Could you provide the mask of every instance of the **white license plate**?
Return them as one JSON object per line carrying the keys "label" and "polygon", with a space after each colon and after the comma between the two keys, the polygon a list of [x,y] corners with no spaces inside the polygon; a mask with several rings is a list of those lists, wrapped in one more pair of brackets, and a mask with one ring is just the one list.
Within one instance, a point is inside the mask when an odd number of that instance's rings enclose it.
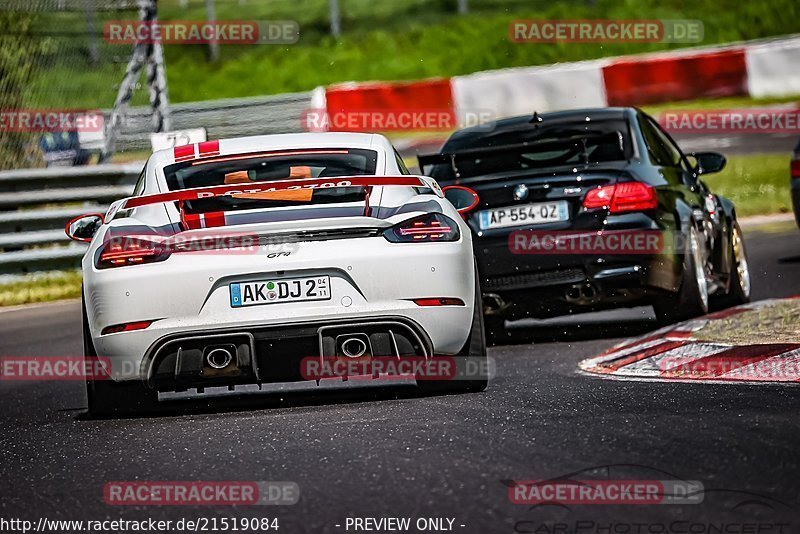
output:
{"label": "white license plate", "polygon": [[229,284],[231,306],[235,308],[257,305],[290,302],[325,300],[331,299],[330,282],[329,276],[318,276],[302,278],[270,280]]}
{"label": "white license plate", "polygon": [[554,201],[492,209],[479,212],[479,225],[482,230],[489,229],[519,226],[542,224],[569,220],[568,202],[564,201]]}

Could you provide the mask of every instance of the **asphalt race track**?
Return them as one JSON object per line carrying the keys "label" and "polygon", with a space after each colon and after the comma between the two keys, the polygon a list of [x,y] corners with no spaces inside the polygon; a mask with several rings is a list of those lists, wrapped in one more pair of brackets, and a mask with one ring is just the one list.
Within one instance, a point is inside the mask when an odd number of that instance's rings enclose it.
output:
{"label": "asphalt race track", "polygon": [[[261,398],[136,419],[88,420],[83,385],[77,382],[0,382],[1,517],[90,520],[237,517],[278,517],[281,532],[346,532],[347,517],[405,517],[454,519],[451,531],[469,533],[531,533],[800,532],[800,388],[793,385],[697,384],[614,380],[577,373],[578,362],[613,345],[617,340],[656,328],[637,310],[590,323],[575,320],[515,330],[511,344],[490,349],[498,374],[484,394],[416,398],[398,391],[326,393],[323,398],[300,394],[271,394]],[[154,481],[210,480],[293,481],[300,486],[301,500],[293,506],[212,507],[115,507],[104,504],[103,487],[107,481]],[[508,480],[590,478],[700,481],[703,488],[702,503],[645,505],[522,505],[509,502]],[[81,351],[79,303],[71,302],[0,312],[0,355],[80,355]],[[747,235],[756,299],[800,294],[800,231]]]}

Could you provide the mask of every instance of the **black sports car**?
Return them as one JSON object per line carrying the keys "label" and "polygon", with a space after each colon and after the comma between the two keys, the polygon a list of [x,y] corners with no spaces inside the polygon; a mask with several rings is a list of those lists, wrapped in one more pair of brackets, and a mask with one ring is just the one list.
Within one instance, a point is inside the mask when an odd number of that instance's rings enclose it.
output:
{"label": "black sports car", "polygon": [[453,133],[438,154],[419,157],[421,170],[435,178],[472,228],[486,314],[487,331],[495,338],[504,331],[505,319],[554,316],[613,308],[652,305],[659,319],[666,323],[703,314],[712,306],[724,307],[750,300],[750,279],[746,253],[733,202],[712,193],[700,177],[723,169],[725,156],[710,152],[685,154],[653,118],[633,107],[566,111],[511,118]]}

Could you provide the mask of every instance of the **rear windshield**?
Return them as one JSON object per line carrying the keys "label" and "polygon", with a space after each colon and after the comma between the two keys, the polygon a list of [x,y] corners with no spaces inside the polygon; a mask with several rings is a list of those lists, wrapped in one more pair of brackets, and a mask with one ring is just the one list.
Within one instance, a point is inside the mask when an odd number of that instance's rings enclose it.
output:
{"label": "rear windshield", "polygon": [[[456,154],[450,161],[438,163],[426,168],[429,174],[439,182],[499,173],[512,173],[520,171],[628,160],[632,151],[629,134],[626,122],[621,120],[562,123],[528,129],[513,136],[504,135],[501,142],[489,135],[481,145],[476,144],[451,151]],[[442,152],[448,154],[447,144]]]}
{"label": "rear windshield", "polygon": [[[375,175],[377,161],[377,152],[364,149],[315,149],[311,150],[289,150],[232,156],[221,156],[210,160],[190,161],[167,166],[164,170],[167,185],[170,191],[193,188],[281,180],[366,175]],[[357,202],[363,201],[365,193],[363,187],[346,187],[348,188],[314,189],[307,198],[298,197],[274,200],[233,197],[219,197],[187,202],[184,207],[187,212],[230,211],[294,205]]]}

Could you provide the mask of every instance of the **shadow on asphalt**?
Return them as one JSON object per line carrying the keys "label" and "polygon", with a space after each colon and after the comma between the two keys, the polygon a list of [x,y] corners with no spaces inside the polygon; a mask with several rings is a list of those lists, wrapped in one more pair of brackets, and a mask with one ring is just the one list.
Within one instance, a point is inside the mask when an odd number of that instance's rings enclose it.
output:
{"label": "shadow on asphalt", "polygon": [[[366,386],[348,389],[328,389],[293,391],[275,391],[186,400],[172,400],[160,403],[156,410],[145,411],[132,415],[123,415],[96,417],[89,415],[85,407],[75,416],[75,421],[88,422],[145,418],[177,417],[189,415],[209,415],[236,412],[247,412],[255,410],[276,410],[274,409],[313,407],[315,412],[322,410],[336,411],[341,404],[371,403],[377,401],[408,401],[420,397],[435,397],[457,393],[445,391],[433,395],[421,392],[413,384],[402,386]],[[72,408],[64,411],[76,411]]]}
{"label": "shadow on asphalt", "polygon": [[800,256],[790,256],[792,257],[779,258],[778,261],[779,264],[787,264],[800,263]]}
{"label": "shadow on asphalt", "polygon": [[515,345],[535,343],[570,342],[631,337],[644,334],[660,328],[650,307],[638,307],[564,316],[548,319],[528,319],[507,323],[505,335],[497,336],[489,341],[490,345]]}
{"label": "shadow on asphalt", "polygon": [[571,342],[632,337],[645,334],[660,327],[656,321],[642,320],[637,321],[619,321],[604,323],[592,323],[584,325],[566,324],[556,324],[545,326],[513,326],[506,331],[506,335],[490,340],[490,346],[515,345],[537,343]]}

